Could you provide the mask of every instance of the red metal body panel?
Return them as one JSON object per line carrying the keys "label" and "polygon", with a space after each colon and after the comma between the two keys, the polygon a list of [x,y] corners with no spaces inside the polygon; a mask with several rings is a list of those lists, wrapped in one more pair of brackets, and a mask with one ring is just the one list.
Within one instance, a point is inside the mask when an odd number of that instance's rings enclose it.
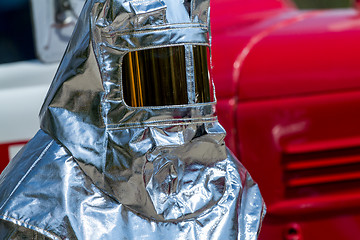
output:
{"label": "red metal body panel", "polygon": [[[228,132],[227,143],[248,169],[259,184],[268,207],[268,213],[264,223],[260,239],[265,240],[289,239],[296,240],[331,239],[357,239],[360,234],[360,189],[356,186],[360,184],[360,87],[360,46],[360,15],[357,9],[315,11],[300,11],[285,3],[273,0],[253,1],[234,1],[232,12],[242,13],[233,18],[229,18],[223,13],[223,1],[213,1],[212,13],[213,17],[213,77],[215,82],[219,103],[217,107],[219,119]],[[259,9],[258,4],[272,7]]]}
{"label": "red metal body panel", "polygon": [[[238,145],[242,161],[258,182],[268,206],[268,212],[261,239],[281,239],[280,235],[284,232],[289,224],[295,222],[301,227],[303,239],[317,239],[319,230],[327,228],[327,223],[340,217],[348,222],[353,222],[348,227],[344,226],[326,230],[321,239],[354,239],[345,237],[346,233],[359,231],[360,227],[359,217],[360,209],[360,190],[357,186],[360,182],[360,130],[358,126],[360,115],[355,110],[360,103],[360,92],[337,93],[291,98],[285,98],[242,103],[238,105],[237,118],[237,139],[241,139]],[[310,219],[317,219],[317,225],[322,228],[315,227]],[[279,229],[275,235],[272,228]]]}
{"label": "red metal body panel", "polygon": [[265,30],[257,35],[263,35],[252,43],[249,53],[240,52],[236,60],[238,65],[234,70],[234,75],[239,78],[238,96],[243,100],[249,99],[290,96],[302,94],[314,94],[333,91],[345,91],[360,87],[359,74],[359,63],[358,59],[360,51],[360,15],[358,11],[349,9],[343,10],[298,12],[298,15],[279,23],[270,30]]}
{"label": "red metal body panel", "polygon": [[0,160],[1,158],[0,165],[0,172],[2,172],[5,167],[6,167],[10,160],[10,148],[12,147],[16,147],[25,145],[28,142],[26,141],[16,141],[18,142],[4,143],[0,143]]}

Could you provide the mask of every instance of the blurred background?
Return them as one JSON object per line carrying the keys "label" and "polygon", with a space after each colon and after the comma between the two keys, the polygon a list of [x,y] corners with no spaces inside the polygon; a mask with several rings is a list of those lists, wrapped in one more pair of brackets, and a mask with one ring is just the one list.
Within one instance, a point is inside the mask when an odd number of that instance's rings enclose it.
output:
{"label": "blurred background", "polygon": [[[0,0],[0,64],[18,61],[28,60],[36,58],[34,47],[34,41],[32,24],[30,0]],[[350,7],[353,3],[354,0],[294,0],[297,6],[302,9],[310,9],[343,8]]]}
{"label": "blurred background", "polygon": [[18,61],[33,59],[35,58],[34,43],[32,29],[32,24],[30,6],[30,0],[0,0],[0,64]]}

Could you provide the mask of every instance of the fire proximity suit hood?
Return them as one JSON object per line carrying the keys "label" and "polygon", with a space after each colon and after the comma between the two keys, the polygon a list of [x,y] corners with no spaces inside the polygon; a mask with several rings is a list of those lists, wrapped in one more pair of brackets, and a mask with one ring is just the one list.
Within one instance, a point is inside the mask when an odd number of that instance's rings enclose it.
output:
{"label": "fire proximity suit hood", "polygon": [[[209,0],[88,0],[80,16],[73,35],[41,110],[41,129],[37,134],[10,163],[0,177],[0,239],[22,239],[26,237],[37,239],[201,239],[256,239],[264,213],[264,204],[257,185],[253,181],[246,170],[232,155],[224,144],[225,132],[214,114],[215,102],[199,102],[196,90],[194,46],[210,47],[209,20]],[[126,93],[124,74],[124,60],[129,53],[170,47],[176,46],[183,47],[186,84],[185,88],[186,103],[150,106],[134,106],[125,99]]]}

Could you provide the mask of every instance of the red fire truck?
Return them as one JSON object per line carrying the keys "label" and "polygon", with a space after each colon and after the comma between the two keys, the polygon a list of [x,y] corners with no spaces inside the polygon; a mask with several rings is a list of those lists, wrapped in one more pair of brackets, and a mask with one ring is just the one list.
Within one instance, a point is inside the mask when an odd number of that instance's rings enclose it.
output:
{"label": "red fire truck", "polygon": [[[360,44],[360,13],[356,8],[348,9],[300,11],[287,2],[275,0],[239,1],[223,0],[213,2],[212,14],[213,54],[213,76],[216,86],[218,101],[218,118],[228,131],[227,143],[252,174],[259,184],[268,208],[260,239],[265,240],[285,239],[289,240],[346,239],[360,239],[360,155]],[[231,18],[229,14],[229,6],[231,6]]]}
{"label": "red fire truck", "polygon": [[[360,238],[360,187],[360,141],[360,13],[357,8],[329,10],[298,10],[291,2],[283,0],[213,0],[211,9],[212,21],[212,76],[215,82],[218,101],[217,110],[219,119],[228,132],[226,143],[248,169],[259,184],[268,209],[260,237],[261,240],[316,240],[320,239],[335,240],[351,240]],[[8,107],[8,112],[0,107],[0,111],[12,122],[14,118],[19,122],[1,123],[0,127],[25,129],[22,137],[21,133],[7,140],[0,135],[0,147],[1,167],[5,166],[9,160],[9,156],[30,138],[30,134],[38,128],[34,122],[30,128],[26,124],[30,121],[23,103],[28,97],[19,92],[13,98],[20,98],[19,108]],[[44,78],[51,78],[38,84],[45,89],[50,83],[55,67],[50,65]],[[9,116],[11,109],[24,112],[24,117]],[[0,95],[0,104],[4,101]]]}

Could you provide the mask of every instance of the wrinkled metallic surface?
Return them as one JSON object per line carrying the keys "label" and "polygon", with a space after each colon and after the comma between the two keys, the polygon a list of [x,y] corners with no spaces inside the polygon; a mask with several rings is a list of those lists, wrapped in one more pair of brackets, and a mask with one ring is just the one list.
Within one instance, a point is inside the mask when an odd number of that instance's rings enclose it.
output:
{"label": "wrinkled metallic surface", "polygon": [[[180,0],[144,0],[140,1],[112,0],[88,0],[85,5],[72,39],[49,91],[41,112],[41,129],[38,133],[11,162],[0,177],[0,239],[219,239],[256,239],[265,210],[263,201],[258,188],[244,167],[233,157],[224,144],[225,132],[214,115],[214,103],[135,108],[127,106],[123,100],[121,65],[122,57],[129,51],[176,45],[209,45],[209,0],[184,1]],[[193,102],[194,92],[188,92],[189,102]],[[189,69],[188,79],[194,70]]]}

